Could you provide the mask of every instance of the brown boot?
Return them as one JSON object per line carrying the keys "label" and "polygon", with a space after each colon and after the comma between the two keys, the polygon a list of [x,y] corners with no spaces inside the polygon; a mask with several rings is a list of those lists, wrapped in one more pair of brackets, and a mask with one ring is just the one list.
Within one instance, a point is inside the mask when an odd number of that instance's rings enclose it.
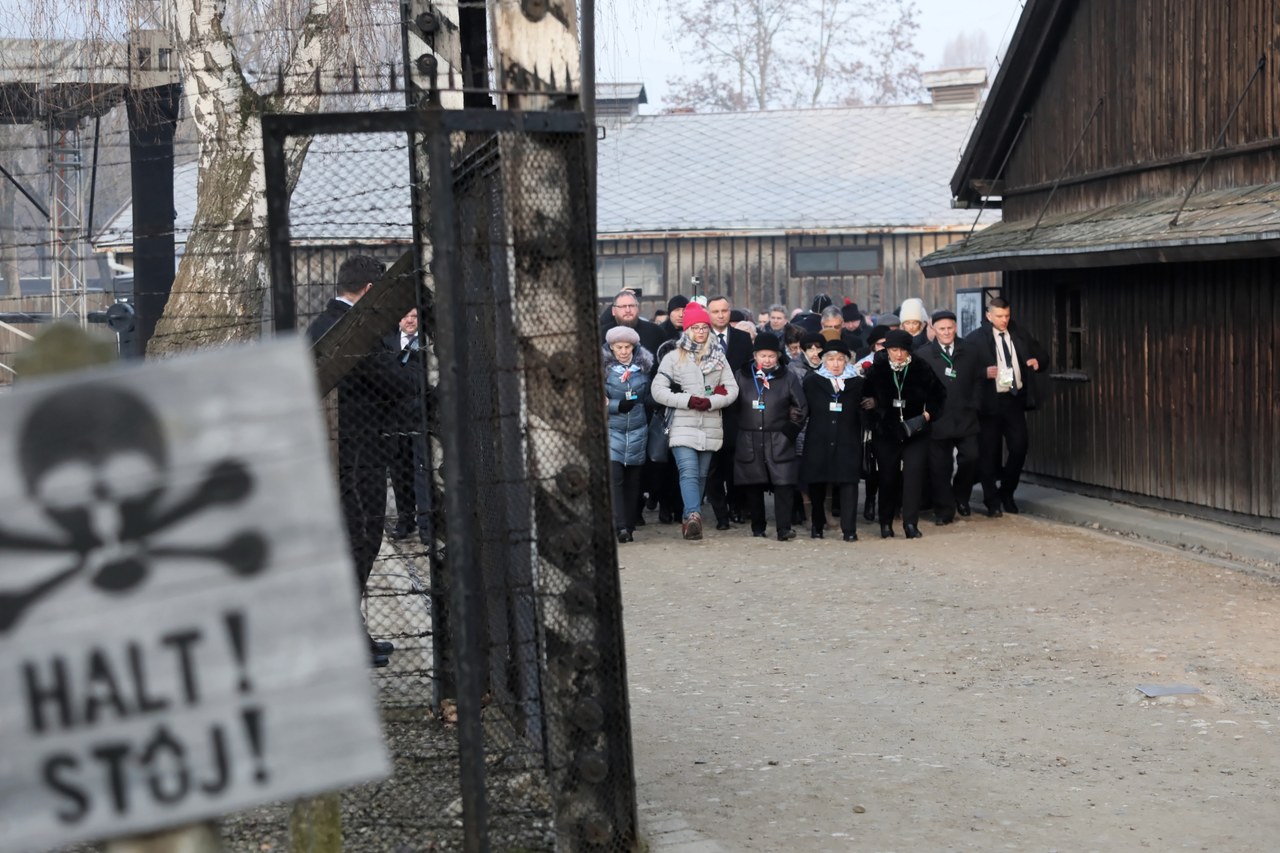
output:
{"label": "brown boot", "polygon": [[689,515],[684,521],[682,527],[683,537],[687,540],[698,540],[702,539],[702,521],[700,513],[694,512]]}

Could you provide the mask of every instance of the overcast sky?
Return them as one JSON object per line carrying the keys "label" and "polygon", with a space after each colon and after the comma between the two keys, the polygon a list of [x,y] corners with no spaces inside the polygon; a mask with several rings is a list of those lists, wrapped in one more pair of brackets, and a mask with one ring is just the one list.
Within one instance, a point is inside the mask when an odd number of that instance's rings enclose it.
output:
{"label": "overcast sky", "polygon": [[[599,82],[644,82],[650,106],[644,112],[660,112],[668,78],[682,73],[683,58],[663,0],[597,0],[597,26],[598,76]],[[916,46],[924,56],[921,70],[932,70],[940,65],[946,44],[958,34],[981,30],[987,34],[994,58],[1011,36],[1022,8],[1022,0],[915,0],[920,26]]]}

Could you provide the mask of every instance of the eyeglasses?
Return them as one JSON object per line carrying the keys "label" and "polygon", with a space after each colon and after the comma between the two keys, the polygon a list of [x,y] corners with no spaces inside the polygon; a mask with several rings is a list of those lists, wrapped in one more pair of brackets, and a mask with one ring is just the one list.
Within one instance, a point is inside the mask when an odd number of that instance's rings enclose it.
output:
{"label": "eyeglasses", "polygon": [[638,309],[639,306],[638,303],[627,303],[623,304],[615,303],[614,306],[615,308],[624,309]]}
{"label": "eyeglasses", "polygon": [[710,331],[710,324],[700,323],[690,326],[687,331]]}

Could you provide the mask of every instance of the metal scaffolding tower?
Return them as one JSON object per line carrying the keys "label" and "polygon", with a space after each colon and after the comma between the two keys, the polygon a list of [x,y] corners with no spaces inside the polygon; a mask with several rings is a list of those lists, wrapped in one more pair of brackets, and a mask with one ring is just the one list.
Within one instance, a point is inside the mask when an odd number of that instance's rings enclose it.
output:
{"label": "metal scaffolding tower", "polygon": [[82,326],[87,324],[88,301],[85,257],[88,250],[84,218],[85,202],[83,194],[82,157],[80,134],[80,120],[60,121],[50,116],[46,125],[50,199],[50,239],[52,314],[56,317],[78,319]]}

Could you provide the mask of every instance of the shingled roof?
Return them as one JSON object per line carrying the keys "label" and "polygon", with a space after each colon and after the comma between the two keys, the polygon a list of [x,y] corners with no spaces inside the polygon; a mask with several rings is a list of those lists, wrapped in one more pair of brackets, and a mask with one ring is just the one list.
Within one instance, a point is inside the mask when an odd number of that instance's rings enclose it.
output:
{"label": "shingled roof", "polygon": [[[693,232],[776,233],[800,231],[968,230],[974,213],[951,209],[948,185],[974,118],[974,108],[909,105],[711,114],[642,116],[610,128],[598,145],[598,232],[602,235]],[[292,237],[299,244],[408,241],[411,230],[407,154],[403,139],[389,134],[316,138],[290,205]],[[184,244],[194,217],[197,165],[181,165],[174,174],[177,243]],[[124,248],[133,244],[131,207],[127,205],[102,228],[94,244],[100,249]]]}
{"label": "shingled roof", "polygon": [[968,228],[974,214],[951,209],[949,183],[974,119],[974,104],[959,108],[909,105],[708,114],[677,114],[639,117],[611,131],[598,145],[598,230],[602,235],[641,232],[703,231],[770,232],[820,229],[847,230]]}

